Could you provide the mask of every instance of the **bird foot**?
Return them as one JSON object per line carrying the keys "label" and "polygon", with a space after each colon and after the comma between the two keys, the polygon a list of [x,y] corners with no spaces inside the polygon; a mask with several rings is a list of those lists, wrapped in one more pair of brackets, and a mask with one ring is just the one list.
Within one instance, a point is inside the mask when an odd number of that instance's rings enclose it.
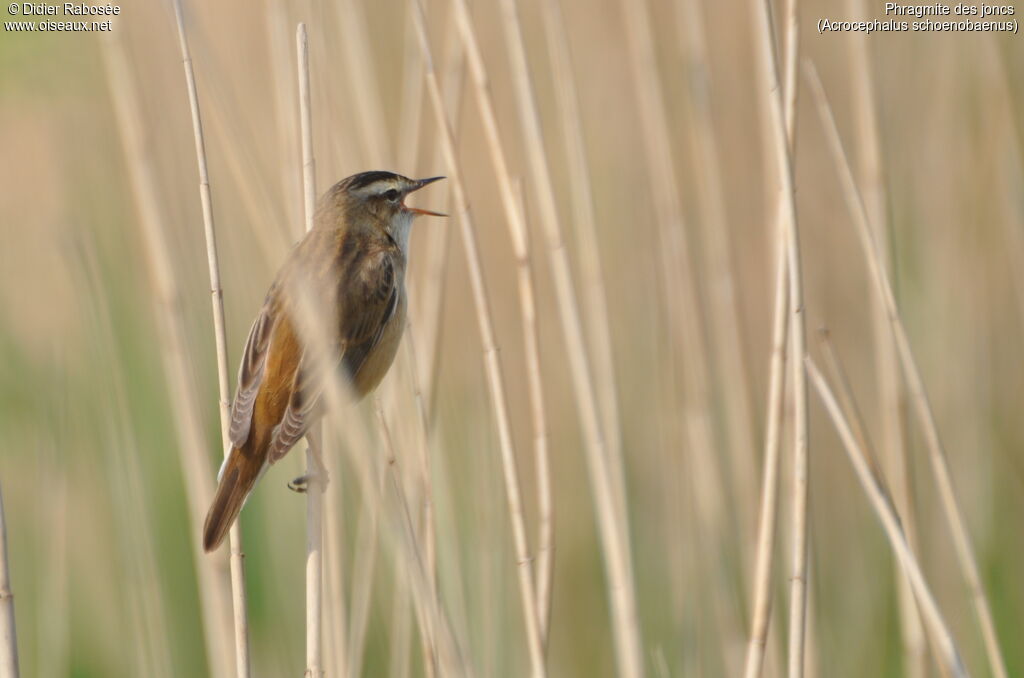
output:
{"label": "bird foot", "polygon": [[308,491],[310,476],[308,475],[303,475],[293,479],[287,483],[288,489],[298,493],[305,493]]}
{"label": "bird foot", "polygon": [[287,483],[287,487],[291,490],[298,493],[307,493],[313,486],[318,486],[322,492],[329,482],[329,477],[325,468],[320,470],[297,477]]}
{"label": "bird foot", "polygon": [[312,486],[319,486],[320,492],[324,491],[329,482],[329,475],[326,467],[321,458],[320,435],[311,433],[307,438],[309,446],[309,453],[307,457],[307,473],[294,479],[288,483],[288,488],[298,493],[307,493]]}

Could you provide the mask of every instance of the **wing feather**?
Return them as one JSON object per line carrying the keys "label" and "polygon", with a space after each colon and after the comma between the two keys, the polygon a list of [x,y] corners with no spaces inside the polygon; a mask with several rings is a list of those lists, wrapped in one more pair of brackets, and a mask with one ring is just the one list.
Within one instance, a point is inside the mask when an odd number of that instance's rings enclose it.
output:
{"label": "wing feather", "polygon": [[281,459],[307,432],[312,422],[316,419],[315,412],[318,407],[324,384],[324,372],[323,361],[318,369],[315,363],[320,361],[311,360],[311,352],[305,351],[300,359],[295,375],[287,407],[280,423],[275,427],[268,451],[268,461],[272,464]]}
{"label": "wing feather", "polygon": [[371,297],[374,301],[373,306],[380,313],[374,313],[371,321],[362,323],[346,336],[346,348],[343,361],[348,378],[354,381],[357,374],[369,355],[377,345],[398,307],[399,289],[396,283],[393,261],[389,257],[384,265],[379,286]]}
{"label": "wing feather", "polygon": [[268,453],[269,462],[274,463],[284,456],[306,433],[316,416],[327,375],[335,373],[339,364],[345,364],[349,377],[353,378],[379,341],[387,325],[394,316],[398,304],[399,284],[394,255],[385,249],[357,257],[343,274],[339,296],[343,303],[339,320],[339,341],[337,354],[329,358],[319,357],[308,347],[304,349],[296,371],[287,408],[272,437]]}
{"label": "wing feather", "polygon": [[232,406],[229,436],[231,443],[236,447],[242,447],[248,439],[251,427],[254,404],[261,385],[269,346],[275,323],[270,301],[273,295],[268,295],[268,299],[264,304],[253,324],[246,342],[238,376],[238,384]]}

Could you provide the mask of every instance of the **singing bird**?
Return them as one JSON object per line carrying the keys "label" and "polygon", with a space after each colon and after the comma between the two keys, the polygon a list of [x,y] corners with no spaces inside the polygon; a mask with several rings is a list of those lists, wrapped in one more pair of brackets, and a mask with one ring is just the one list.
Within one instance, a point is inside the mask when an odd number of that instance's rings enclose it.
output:
{"label": "singing bird", "polygon": [[364,396],[380,382],[394,359],[405,323],[406,297],[404,282],[411,224],[416,215],[446,215],[403,205],[406,195],[444,177],[415,180],[387,171],[368,171],[343,179],[322,195],[315,212],[313,227],[291,252],[273,282],[246,341],[231,411],[230,438],[232,449],[221,467],[217,491],[204,523],[203,547],[210,552],[220,545],[258,479],[270,465],[281,459],[322,415],[321,395],[325,382],[325,370],[342,372],[356,398]]}

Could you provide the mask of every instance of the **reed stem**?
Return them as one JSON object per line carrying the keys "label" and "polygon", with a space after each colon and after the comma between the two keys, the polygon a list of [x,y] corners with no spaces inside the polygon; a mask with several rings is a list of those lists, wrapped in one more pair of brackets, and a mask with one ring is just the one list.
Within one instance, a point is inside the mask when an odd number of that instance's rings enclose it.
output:
{"label": "reed stem", "polygon": [[[230,440],[230,392],[225,317],[210,184],[206,156],[204,133],[192,60],[189,48],[181,0],[174,1],[179,41],[190,104],[199,179],[199,188],[207,250],[218,375],[219,408],[222,442],[222,453],[225,459],[230,455],[232,446]],[[229,531],[229,557],[234,628],[235,667],[238,678],[248,678],[250,671],[247,607],[240,523],[237,519]]]}
{"label": "reed stem", "polygon": [[[507,405],[504,378],[499,358],[490,305],[470,209],[455,148],[455,139],[447,114],[444,99],[437,80],[425,16],[420,0],[414,0],[416,7],[415,22],[422,51],[426,82],[441,140],[461,233],[484,355],[485,368],[499,436],[502,465],[516,558],[521,602],[523,610],[532,677],[539,678],[547,676],[536,599],[536,590],[529,551],[515,450]],[[460,26],[468,19],[468,9],[461,2],[459,6]]]}
{"label": "reed stem", "polygon": [[813,383],[841,439],[860,482],[881,522],[892,547],[909,580],[922,611],[932,630],[932,637],[939,645],[939,653],[943,660],[945,670],[952,676],[960,678],[967,675],[949,629],[925,580],[920,566],[907,541],[886,490],[880,485],[870,462],[857,442],[856,437],[831,390],[813,361],[808,357],[806,361],[806,367]]}
{"label": "reed stem", "polygon": [[[323,531],[323,504],[326,479],[322,477],[323,467],[318,458],[322,451],[322,426],[318,424],[307,435],[307,477],[310,481],[307,493],[306,582],[306,677],[319,678],[323,672],[322,641]],[[313,229],[316,196],[315,177],[315,159],[313,151],[308,38],[305,23],[298,23],[296,36],[303,177],[303,203],[306,232]]]}
{"label": "reed stem", "polygon": [[977,562],[961,509],[958,503],[945,451],[941,443],[933,410],[902,319],[888,274],[882,262],[872,231],[869,216],[857,186],[820,79],[813,68],[808,68],[808,76],[835,163],[840,175],[843,190],[875,288],[884,305],[906,381],[911,402],[922,429],[941,504],[952,535],[958,562],[963,573],[981,630],[990,667],[996,678],[1006,678],[1007,673],[988,599],[982,584]]}
{"label": "reed stem", "polygon": [[[771,612],[771,583],[774,566],[778,511],[778,480],[784,412],[785,371],[789,334],[793,331],[789,319],[792,297],[789,257],[790,249],[787,220],[788,205],[780,200],[776,215],[776,251],[772,345],[770,360],[770,379],[764,448],[761,500],[753,591],[754,598],[750,636],[744,671],[745,678],[756,678],[761,675],[768,636]],[[797,58],[799,51],[799,30],[796,18],[796,0],[788,0],[784,87],[785,105],[784,117],[785,139],[790,159],[796,154],[796,119],[798,95]],[[806,435],[806,415],[804,415],[804,430]]]}

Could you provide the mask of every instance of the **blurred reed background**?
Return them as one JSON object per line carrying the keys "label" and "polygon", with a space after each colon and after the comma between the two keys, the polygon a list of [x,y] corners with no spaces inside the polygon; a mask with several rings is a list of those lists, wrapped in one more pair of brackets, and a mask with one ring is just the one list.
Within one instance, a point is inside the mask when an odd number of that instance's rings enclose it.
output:
{"label": "blurred reed background", "polygon": [[[769,387],[778,185],[755,2],[524,0],[517,3],[555,200],[549,204],[517,108],[524,104],[501,3],[475,1],[470,8],[512,188],[526,209],[554,519],[548,671],[552,677],[616,674],[613,618],[590,475],[593,459],[566,342],[546,223],[558,216],[576,291],[614,490],[619,452],[625,501],[613,494],[616,515],[627,514],[641,663],[650,676],[739,675],[748,645]],[[198,529],[221,457],[210,291],[189,109],[173,9],[167,1],[123,4],[112,35],[3,33],[0,43],[0,404],[0,456],[22,669],[24,676],[229,676],[232,664],[226,554],[202,555]],[[818,17],[882,16],[882,3],[801,2],[799,53],[819,70],[873,226],[884,226],[898,304],[930,398],[1010,676],[1023,671],[1024,457],[1022,338],[1024,334],[1024,44],[1006,34],[816,34]],[[387,169],[415,177],[449,174],[410,5],[400,0],[248,3],[232,0],[184,6],[204,123],[224,295],[232,386],[246,331],[279,264],[303,228],[294,27],[305,21],[309,34],[317,193],[358,170]],[[439,606],[475,676],[524,676],[530,666],[501,456],[456,207],[445,197],[450,181],[415,196],[414,204],[452,212],[450,220],[421,219],[414,228],[409,279],[411,333],[379,392],[413,521],[424,530],[424,506],[434,515]],[[796,130],[795,182],[809,353],[825,366],[817,328],[827,326],[867,432],[939,605],[971,675],[994,675],[927,457],[926,437],[914,416],[815,99],[801,74]],[[941,676],[902,590],[893,552],[812,387],[810,405],[808,676]],[[327,675],[407,676],[426,673],[399,507],[383,483],[388,452],[369,401],[331,419],[324,647]],[[430,0],[426,14],[437,77],[449,110],[500,350],[534,572],[541,562],[535,399],[520,301],[523,279],[497,177],[476,77],[451,3]],[[267,473],[242,515],[253,676],[299,675],[304,662],[304,499],[284,487],[304,467],[301,448]],[[779,520],[765,676],[784,676],[789,625],[793,408],[787,399],[781,454]],[[147,223],[162,224],[162,241],[147,235]]]}

